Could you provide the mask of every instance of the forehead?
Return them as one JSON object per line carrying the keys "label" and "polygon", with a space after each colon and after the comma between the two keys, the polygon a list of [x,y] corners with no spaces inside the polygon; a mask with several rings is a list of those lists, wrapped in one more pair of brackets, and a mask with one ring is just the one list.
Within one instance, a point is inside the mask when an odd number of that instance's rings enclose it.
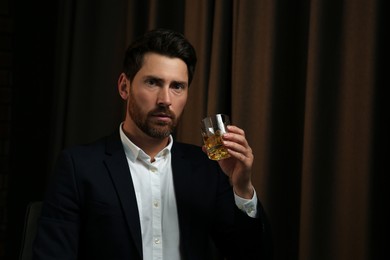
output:
{"label": "forehead", "polygon": [[188,82],[188,73],[187,66],[185,62],[179,58],[174,57],[170,57],[163,55],[155,53],[147,53],[144,55],[142,67],[140,69],[137,74],[144,75],[142,76],[149,75],[159,77],[164,79],[168,79],[173,78],[171,79],[178,80]]}

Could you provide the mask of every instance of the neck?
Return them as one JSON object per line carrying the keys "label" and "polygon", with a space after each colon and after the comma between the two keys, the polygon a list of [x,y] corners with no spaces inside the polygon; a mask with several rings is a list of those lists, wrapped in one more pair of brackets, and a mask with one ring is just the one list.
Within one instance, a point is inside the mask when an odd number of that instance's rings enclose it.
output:
{"label": "neck", "polygon": [[133,127],[128,126],[125,121],[122,127],[123,131],[128,138],[137,146],[141,149],[148,155],[151,157],[151,161],[154,161],[155,156],[163,149],[168,145],[169,141],[169,137],[163,138],[162,139],[149,136],[142,131],[133,124]]}

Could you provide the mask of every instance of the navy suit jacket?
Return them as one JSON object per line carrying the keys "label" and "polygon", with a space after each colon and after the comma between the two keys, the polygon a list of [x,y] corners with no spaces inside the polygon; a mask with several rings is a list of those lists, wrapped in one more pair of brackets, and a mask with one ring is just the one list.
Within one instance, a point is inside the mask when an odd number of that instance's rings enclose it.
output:
{"label": "navy suit jacket", "polygon": [[[47,191],[33,250],[33,259],[49,260],[72,259],[111,259],[142,259],[142,242],[139,215],[132,179],[124,150],[118,133],[90,144],[64,150],[61,154]],[[258,204],[259,217],[255,219],[249,217],[236,207],[232,189],[226,176],[216,162],[209,160],[198,146],[174,142],[172,149],[172,161],[173,177],[177,203],[180,234],[180,251],[183,259],[211,259],[216,256],[210,245],[214,244],[226,259],[268,259],[270,248],[267,223],[262,207]]]}

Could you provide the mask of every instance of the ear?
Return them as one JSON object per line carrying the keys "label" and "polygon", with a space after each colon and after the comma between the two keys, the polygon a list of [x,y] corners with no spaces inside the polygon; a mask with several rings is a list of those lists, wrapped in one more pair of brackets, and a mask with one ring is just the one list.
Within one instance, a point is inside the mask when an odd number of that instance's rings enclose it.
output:
{"label": "ear", "polygon": [[131,84],[124,73],[121,73],[118,79],[118,84],[117,82],[118,90],[118,91],[120,95],[123,100],[127,100],[129,93],[128,84]]}

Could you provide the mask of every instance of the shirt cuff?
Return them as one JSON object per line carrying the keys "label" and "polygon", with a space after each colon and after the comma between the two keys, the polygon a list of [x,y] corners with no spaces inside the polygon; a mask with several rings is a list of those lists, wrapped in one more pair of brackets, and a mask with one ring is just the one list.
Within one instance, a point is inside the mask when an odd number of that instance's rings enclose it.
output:
{"label": "shirt cuff", "polygon": [[254,189],[254,193],[252,199],[246,199],[239,196],[234,193],[235,201],[236,205],[239,209],[245,213],[250,217],[255,218],[257,217],[257,201],[258,203],[256,192]]}

